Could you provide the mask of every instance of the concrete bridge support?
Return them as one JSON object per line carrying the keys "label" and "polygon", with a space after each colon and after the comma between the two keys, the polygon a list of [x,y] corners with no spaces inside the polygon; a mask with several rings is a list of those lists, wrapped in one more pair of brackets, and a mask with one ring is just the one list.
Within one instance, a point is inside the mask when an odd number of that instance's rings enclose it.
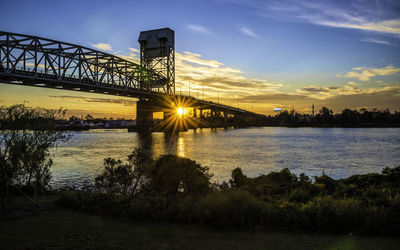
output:
{"label": "concrete bridge support", "polygon": [[226,130],[227,129],[229,125],[228,122],[228,115],[227,111],[224,111],[223,114],[223,126]]}
{"label": "concrete bridge support", "polygon": [[153,126],[153,109],[151,105],[148,101],[142,100],[141,100],[137,102],[136,122],[136,127],[140,130],[148,130],[152,128]]}
{"label": "concrete bridge support", "polygon": [[204,121],[205,123],[203,110],[201,107],[199,110],[199,117],[200,115],[199,123],[199,127],[202,128],[204,127]]}

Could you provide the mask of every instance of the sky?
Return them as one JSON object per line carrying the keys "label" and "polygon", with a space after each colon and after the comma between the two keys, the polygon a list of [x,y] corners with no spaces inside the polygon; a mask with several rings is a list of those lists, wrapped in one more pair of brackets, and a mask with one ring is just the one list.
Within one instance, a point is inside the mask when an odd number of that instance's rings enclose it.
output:
{"label": "sky", "polygon": [[[260,0],[176,0],[166,1],[158,0],[136,1],[42,1],[0,0],[0,30],[5,31],[39,36],[94,48],[137,62],[139,45],[137,41],[140,31],[168,27],[175,29],[176,71],[176,90],[184,94],[189,94],[206,99],[270,115],[275,107],[309,113],[314,102],[317,110],[326,105],[336,113],[346,108],[357,109],[362,108],[400,110],[400,0],[317,1],[285,0],[276,1]],[[115,117],[136,118],[135,99],[106,95],[31,87],[0,84],[0,105],[9,105],[24,102],[28,105],[49,108],[68,108],[68,115],[85,115],[89,113],[96,117]]]}

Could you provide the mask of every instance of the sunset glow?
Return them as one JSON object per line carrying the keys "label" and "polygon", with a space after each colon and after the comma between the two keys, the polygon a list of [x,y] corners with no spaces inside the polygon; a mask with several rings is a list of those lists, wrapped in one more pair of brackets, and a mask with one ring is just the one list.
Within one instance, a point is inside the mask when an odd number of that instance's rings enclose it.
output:
{"label": "sunset glow", "polygon": [[0,248],[9,249],[84,249],[88,248],[199,249],[351,249],[400,249],[400,0],[191,0],[109,1],[0,0],[0,222]]}
{"label": "sunset glow", "polygon": [[[176,77],[176,93],[234,106],[271,116],[275,107],[311,114],[313,103],[317,111],[325,105],[337,113],[346,108],[355,109],[359,108],[400,110],[400,51],[397,47],[400,43],[399,14],[395,2],[382,2],[376,7],[373,2],[362,4],[356,1],[341,4],[335,1],[249,1],[245,0],[231,1],[198,1],[172,2],[164,6],[163,15],[153,10],[155,3],[123,1],[119,4],[109,5],[107,1],[83,2],[79,8],[59,2],[5,1],[0,2],[2,30],[17,33],[36,35],[89,47],[122,57],[138,64],[140,55],[137,39],[141,30],[165,27],[173,28],[177,36],[175,59]],[[83,116],[89,113],[96,117],[107,117],[136,119],[136,99],[126,97],[0,84],[0,106],[26,102],[29,106],[51,108],[65,107],[68,111],[67,115]],[[73,19],[69,13],[74,13]],[[138,10],[133,13],[129,10]]]}

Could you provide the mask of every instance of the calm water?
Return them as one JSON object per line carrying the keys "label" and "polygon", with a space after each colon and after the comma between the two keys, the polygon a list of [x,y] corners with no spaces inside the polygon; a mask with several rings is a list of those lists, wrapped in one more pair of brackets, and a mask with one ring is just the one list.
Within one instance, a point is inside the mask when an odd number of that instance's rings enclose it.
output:
{"label": "calm water", "polygon": [[56,188],[66,186],[78,187],[87,182],[91,182],[103,167],[103,158],[108,157],[119,158],[123,160],[131,153],[134,147],[141,145],[156,157],[168,153],[172,153],[195,160],[203,165],[209,166],[210,170],[214,175],[214,180],[219,182],[229,179],[231,170],[237,167],[241,167],[245,174],[253,176],[278,170],[286,167],[296,174],[303,172],[310,176],[321,175],[323,171],[333,178],[341,178],[356,174],[372,172],[380,172],[382,168],[387,166],[394,167],[400,164],[400,128],[299,128],[267,127],[230,130],[216,130],[205,129],[180,133],[174,137],[167,136],[162,133],[153,133],[149,136],[144,138],[136,133],[129,133],[125,130],[93,130],[81,132],[73,132],[71,140],[65,143],[60,144],[57,149],[51,150],[55,161],[52,170],[53,179],[52,186]]}

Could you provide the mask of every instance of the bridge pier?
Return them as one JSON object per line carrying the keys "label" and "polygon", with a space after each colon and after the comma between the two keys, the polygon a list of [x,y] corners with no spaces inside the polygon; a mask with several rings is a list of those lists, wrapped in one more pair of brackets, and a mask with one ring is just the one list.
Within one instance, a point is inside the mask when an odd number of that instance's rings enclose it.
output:
{"label": "bridge pier", "polygon": [[224,111],[223,114],[223,125],[226,130],[228,127],[228,116],[227,111]]}
{"label": "bridge pier", "polygon": [[137,102],[136,121],[136,128],[139,130],[150,130],[153,126],[153,109],[149,101],[141,100]]}
{"label": "bridge pier", "polygon": [[204,126],[204,118],[203,109],[201,108],[199,109],[200,113],[199,111],[200,117],[200,122],[199,127],[202,129]]}

